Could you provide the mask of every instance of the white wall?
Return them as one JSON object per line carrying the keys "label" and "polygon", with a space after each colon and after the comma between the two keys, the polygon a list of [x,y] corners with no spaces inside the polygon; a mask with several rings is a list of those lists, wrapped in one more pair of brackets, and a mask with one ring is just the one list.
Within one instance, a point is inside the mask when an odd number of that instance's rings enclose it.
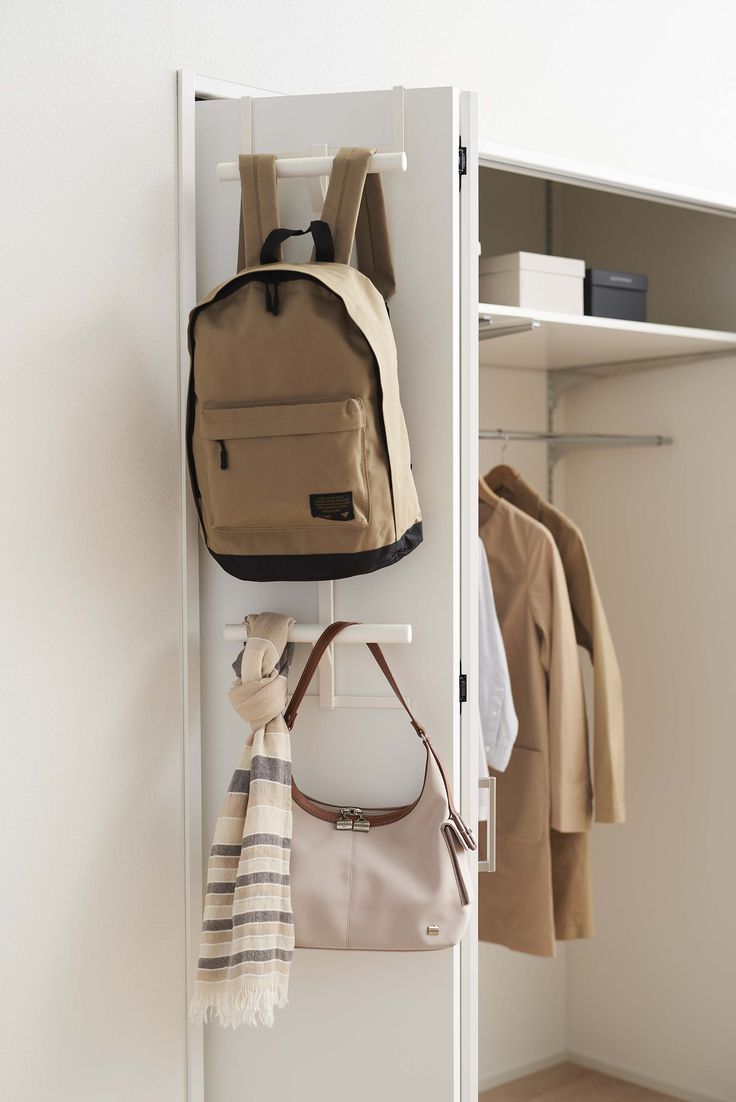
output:
{"label": "white wall", "polygon": [[329,5],[311,0],[274,4],[151,0],[147,3],[7,1],[3,13],[3,164],[4,308],[3,498],[6,516],[2,604],[5,623],[2,837],[7,902],[2,909],[3,1093],[19,1102],[42,1096],[65,1101],[183,1098],[183,888],[180,730],[174,71],[178,66],[287,92],[451,83],[480,90],[482,136],[720,189],[736,186],[733,144],[726,140],[734,109],[731,52],[736,16],[728,4],[635,0],[596,6],[581,0],[447,4],[438,1]]}
{"label": "white wall", "polygon": [[585,531],[622,665],[627,723],[627,825],[595,827],[593,841],[593,866],[598,935],[592,941],[571,946],[568,952],[569,1047],[573,1052],[674,1085],[697,1096],[726,1100],[736,1097],[733,1024],[736,1019],[736,957],[733,944],[733,916],[736,905],[732,778],[735,774],[736,644],[731,622],[736,596],[733,568],[736,527],[732,488],[736,480],[732,417],[736,397],[735,359],[626,377],[569,392],[566,424],[589,431],[665,432],[675,436],[673,448],[571,457],[567,462],[566,507]]}
{"label": "white wall", "polygon": [[[731,917],[736,900],[736,876],[725,778],[736,763],[736,747],[731,737],[736,691],[732,672],[736,653],[726,619],[736,597],[729,569],[736,545],[736,514],[724,495],[736,476],[730,413],[736,396],[735,359],[699,363],[569,390],[560,412],[566,428],[583,431],[660,432],[674,436],[675,446],[660,451],[588,452],[565,461],[564,505],[586,533],[622,667],[627,731],[627,825],[595,828],[593,862],[598,937],[571,947],[568,956],[569,1047],[572,1051],[711,1098],[736,1097],[736,1065],[728,1038],[736,1013],[736,958],[733,954]],[[649,273],[652,294],[647,315],[654,320],[735,328],[736,221],[572,188],[559,195],[557,233],[562,251],[593,263]]]}

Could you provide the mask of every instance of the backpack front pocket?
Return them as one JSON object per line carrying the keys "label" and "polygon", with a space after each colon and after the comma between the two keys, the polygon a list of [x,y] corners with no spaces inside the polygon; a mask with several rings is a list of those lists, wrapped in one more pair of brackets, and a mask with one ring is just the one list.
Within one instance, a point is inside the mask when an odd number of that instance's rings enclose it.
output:
{"label": "backpack front pocket", "polygon": [[331,400],[314,400],[290,404],[258,405],[202,409],[199,415],[200,431],[205,446],[211,520],[213,528],[227,530],[293,530],[340,524],[352,527],[367,527],[370,517],[370,499],[365,460],[365,410],[359,397],[350,397]]}

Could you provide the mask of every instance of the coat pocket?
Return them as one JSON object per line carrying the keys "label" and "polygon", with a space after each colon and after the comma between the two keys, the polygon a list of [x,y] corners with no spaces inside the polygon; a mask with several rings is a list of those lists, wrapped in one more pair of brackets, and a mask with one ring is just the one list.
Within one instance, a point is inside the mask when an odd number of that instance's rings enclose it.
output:
{"label": "coat pocket", "polygon": [[538,842],[542,837],[548,817],[548,799],[545,793],[545,775],[544,760],[541,751],[517,746],[513,750],[506,772],[493,774],[497,777],[497,831],[499,836],[517,842],[531,844]]}
{"label": "coat pocket", "polygon": [[199,431],[204,445],[209,493],[207,505],[212,527],[223,531],[312,529],[337,524],[352,528],[368,526],[370,518],[370,498],[365,459],[365,411],[361,398],[347,397],[280,404],[206,408],[199,412]]}

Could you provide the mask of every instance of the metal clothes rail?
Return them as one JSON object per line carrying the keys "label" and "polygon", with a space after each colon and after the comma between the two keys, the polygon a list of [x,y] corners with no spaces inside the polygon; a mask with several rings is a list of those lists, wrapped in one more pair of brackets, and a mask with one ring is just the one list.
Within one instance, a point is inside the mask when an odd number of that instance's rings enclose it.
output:
{"label": "metal clothes rail", "polygon": [[540,442],[565,447],[600,448],[639,446],[664,446],[673,444],[673,438],[665,435],[657,434],[648,435],[632,434],[580,433],[549,432],[498,429],[488,430],[480,429],[479,439],[528,442]]}

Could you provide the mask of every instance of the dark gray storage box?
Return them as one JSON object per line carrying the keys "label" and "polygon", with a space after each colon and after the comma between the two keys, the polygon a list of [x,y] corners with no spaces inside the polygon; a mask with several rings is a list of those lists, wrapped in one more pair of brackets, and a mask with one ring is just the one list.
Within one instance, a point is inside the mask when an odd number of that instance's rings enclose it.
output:
{"label": "dark gray storage box", "polygon": [[648,284],[648,279],[646,275],[625,272],[594,269],[586,269],[584,288],[584,309],[586,315],[637,321],[646,321],[646,299]]}

